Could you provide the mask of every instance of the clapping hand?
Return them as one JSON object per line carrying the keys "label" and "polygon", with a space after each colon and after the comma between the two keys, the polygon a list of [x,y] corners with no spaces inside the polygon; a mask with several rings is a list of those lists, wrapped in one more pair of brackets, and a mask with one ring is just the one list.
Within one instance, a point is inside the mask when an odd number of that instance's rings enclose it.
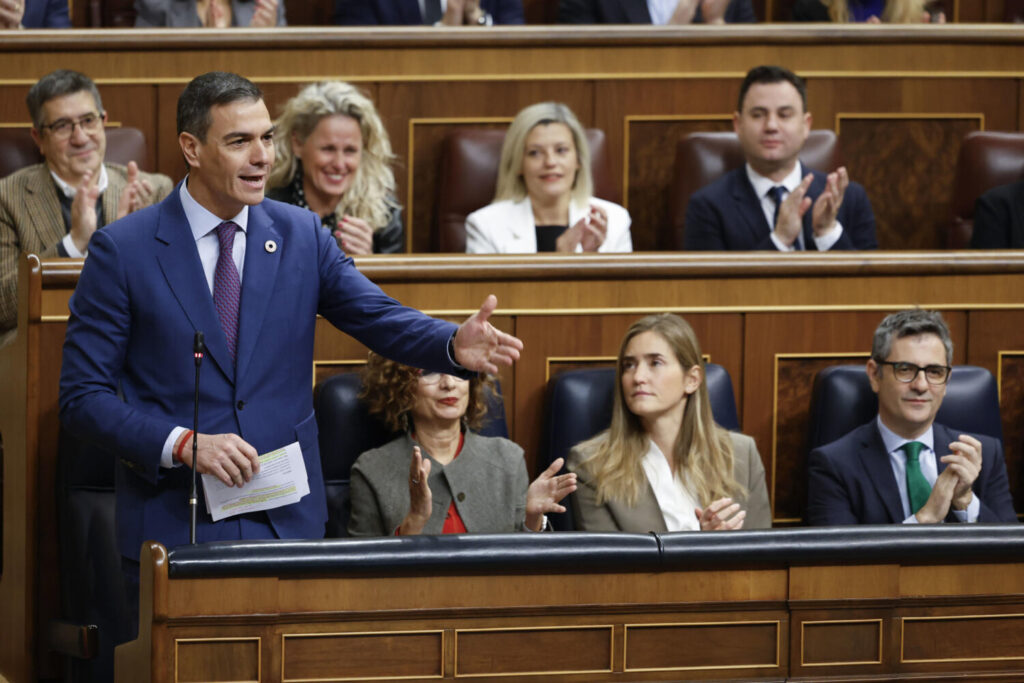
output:
{"label": "clapping hand", "polygon": [[738,530],[742,528],[746,515],[746,511],[740,509],[740,505],[729,498],[722,498],[715,501],[703,509],[695,507],[695,514],[699,522],[702,531],[726,530]]}
{"label": "clapping hand", "polygon": [[565,507],[559,504],[564,497],[577,489],[577,475],[573,473],[558,475],[564,463],[564,458],[558,458],[539,476],[530,485],[527,492],[526,505],[526,526],[535,531],[541,531],[544,515],[548,513],[558,513],[565,512]]}

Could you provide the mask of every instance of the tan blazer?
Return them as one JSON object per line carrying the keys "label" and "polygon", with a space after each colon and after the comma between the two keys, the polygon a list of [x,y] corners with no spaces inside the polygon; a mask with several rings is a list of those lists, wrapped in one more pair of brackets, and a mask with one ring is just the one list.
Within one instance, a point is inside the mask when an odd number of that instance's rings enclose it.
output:
{"label": "tan blazer", "polygon": [[[601,505],[597,504],[596,489],[583,468],[579,467],[584,457],[574,448],[569,454],[567,466],[569,470],[578,473],[578,487],[572,498],[573,509],[576,528],[588,531],[619,531],[639,533],[668,531],[652,487],[645,480],[645,487],[635,506],[631,507],[619,501],[610,500]],[[749,491],[747,498],[739,501],[747,513],[743,529],[766,529],[771,527],[771,510],[766,485],[764,468],[754,440],[749,436],[729,431],[733,441],[734,455],[734,478]]]}
{"label": "tan blazer", "polygon": [[[16,326],[18,257],[23,253],[34,253],[44,257],[58,257],[57,245],[67,233],[55,184],[45,163],[24,168],[0,180],[0,335]],[[108,185],[102,196],[103,213],[109,223],[116,215],[121,192],[126,184],[126,167],[107,163]],[[140,172],[140,177],[148,181],[154,189],[154,202],[161,200],[169,194],[174,185],[167,176]]]}

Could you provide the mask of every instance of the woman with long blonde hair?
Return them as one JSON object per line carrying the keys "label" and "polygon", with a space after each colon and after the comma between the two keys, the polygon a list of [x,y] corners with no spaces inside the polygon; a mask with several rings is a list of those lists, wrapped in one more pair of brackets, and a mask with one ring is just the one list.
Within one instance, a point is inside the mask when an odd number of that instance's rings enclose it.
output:
{"label": "woman with long blonde hair", "polygon": [[617,386],[610,428],[572,449],[567,467],[578,475],[578,488],[572,503],[578,529],[627,532],[770,528],[771,518],[763,465],[752,438],[722,429],[714,422],[704,377],[701,349],[691,326],[673,313],[646,316],[629,327],[620,349],[616,374]]}
{"label": "woman with long blonde hair", "polygon": [[354,86],[340,81],[327,81],[306,86],[286,104],[275,125],[275,163],[270,175],[268,197],[307,208],[320,215],[323,226],[329,229],[347,254],[391,253],[404,251],[404,233],[400,206],[394,197],[395,181],[391,165],[394,158],[387,133],[372,102]]}

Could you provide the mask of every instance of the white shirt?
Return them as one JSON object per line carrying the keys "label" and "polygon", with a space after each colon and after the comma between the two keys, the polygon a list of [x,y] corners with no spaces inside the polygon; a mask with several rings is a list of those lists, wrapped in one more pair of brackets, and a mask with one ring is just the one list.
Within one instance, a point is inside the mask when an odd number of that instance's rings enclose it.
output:
{"label": "white shirt", "polygon": [[[187,189],[188,179],[180,185],[179,195],[185,215],[193,235],[210,292],[212,297],[214,275],[220,250],[216,228],[224,221],[199,204],[189,193]],[[242,210],[231,220],[241,228],[235,234],[232,251],[232,255],[241,283],[245,255],[248,206],[243,206]],[[168,468],[181,465],[173,461],[173,445],[187,429],[179,426],[174,428],[165,441],[161,455],[161,467]]]}
{"label": "white shirt", "polygon": [[[902,508],[905,516],[904,524],[917,524],[917,517],[911,512],[906,477],[907,455],[902,449],[903,444],[911,441],[896,434],[886,427],[879,416],[876,420],[878,428],[887,451],[900,496]],[[925,444],[918,457],[921,473],[933,488],[938,476],[937,461],[935,456],[933,428],[930,426],[924,434],[913,440]],[[971,502],[966,510],[952,510],[960,522],[976,522],[980,509],[980,501],[977,495],[973,495]]]}
{"label": "white shirt", "polygon": [[668,531],[700,531],[700,525],[695,513],[698,503],[679,476],[673,476],[668,461],[653,440],[649,440],[649,449],[640,462],[657,501]]}
{"label": "white shirt", "polygon": [[[418,0],[418,4],[421,17],[426,17],[426,9],[425,0]],[[493,17],[485,11],[484,13],[486,26],[493,26]],[[447,0],[440,0],[440,5],[442,16],[442,18],[447,8]],[[435,23],[435,25],[441,25],[441,20]]]}
{"label": "white shirt", "polygon": [[[66,198],[73,200],[77,193],[77,188],[67,183],[62,179],[51,169],[50,173],[58,188]],[[89,250],[81,251],[78,250],[69,232],[61,241],[69,257],[76,258],[85,258]],[[101,163],[99,177],[97,183],[97,188],[101,196],[106,189],[109,183],[108,175],[104,164]],[[106,222],[112,222],[110,219]]]}
{"label": "white shirt", "polygon": [[[779,183],[756,172],[748,162],[746,167],[747,176],[759,200],[768,225],[771,226],[771,238],[773,242],[780,251],[797,251],[797,244],[803,245],[803,233],[802,228],[798,235],[797,240],[792,246],[784,244],[775,234],[773,221],[775,212],[775,203],[768,191],[777,185],[784,187],[783,200],[794,190],[799,186],[803,178],[803,169],[800,163],[795,164],[793,170]],[[837,220],[834,228],[823,236],[813,238],[819,251],[828,251],[840,239],[843,229],[841,223]],[[808,211],[814,211],[812,206]]]}
{"label": "white shirt", "polygon": [[667,25],[679,3],[679,0],[647,0],[648,10],[652,20],[652,25]]}

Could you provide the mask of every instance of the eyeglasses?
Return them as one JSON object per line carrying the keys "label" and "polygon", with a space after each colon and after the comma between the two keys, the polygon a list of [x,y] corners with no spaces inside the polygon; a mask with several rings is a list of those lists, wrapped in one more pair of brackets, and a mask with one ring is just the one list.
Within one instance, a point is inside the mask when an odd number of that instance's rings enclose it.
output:
{"label": "eyeglasses", "polygon": [[90,134],[96,132],[102,125],[104,116],[93,113],[82,116],[78,120],[64,119],[59,119],[53,123],[41,126],[42,129],[49,129],[54,138],[61,141],[68,139],[71,137],[76,126],[80,127],[85,133]]}
{"label": "eyeglasses", "polygon": [[942,385],[948,381],[952,368],[944,365],[936,365],[920,366],[907,362],[875,361],[880,365],[887,365],[892,366],[894,375],[897,380],[904,383],[909,383],[914,381],[920,372],[923,372],[927,382],[933,385]]}
{"label": "eyeglasses", "polygon": [[[425,384],[430,385],[436,384],[440,382],[441,378],[444,373],[434,372],[421,372],[420,377],[420,381]],[[451,380],[459,383],[463,382],[467,382],[470,380],[458,377],[454,375],[448,375]]]}

